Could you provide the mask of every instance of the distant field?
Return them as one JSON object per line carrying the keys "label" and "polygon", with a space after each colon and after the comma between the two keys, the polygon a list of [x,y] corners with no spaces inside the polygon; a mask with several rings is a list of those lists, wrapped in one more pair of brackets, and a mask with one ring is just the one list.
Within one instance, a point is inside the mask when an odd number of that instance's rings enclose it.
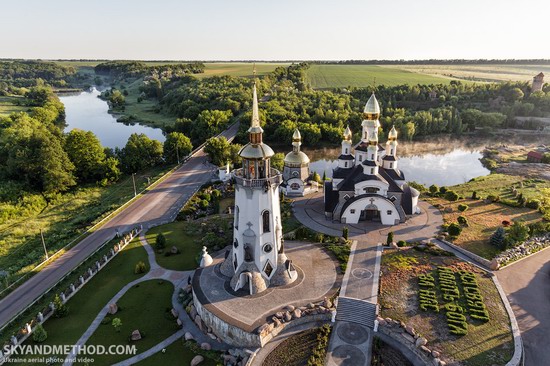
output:
{"label": "distant field", "polygon": [[[253,73],[253,63],[205,63],[206,68],[204,74],[197,74],[196,76],[200,78],[218,75],[227,75],[243,77],[252,77]],[[287,63],[257,63],[256,66],[257,75],[263,75],[272,72],[277,67],[290,65]]]}
{"label": "distant field", "polygon": [[0,116],[3,115],[10,115],[11,113],[23,111],[27,109],[28,108],[24,106],[20,106],[16,105],[17,98],[21,98],[23,97],[5,96],[0,96]]}
{"label": "distant field", "polygon": [[550,75],[550,65],[393,65],[385,67],[395,70],[407,70],[413,72],[434,76],[439,76],[458,79],[482,82],[524,81],[531,81],[533,77],[540,72]]}
{"label": "distant field", "polygon": [[397,68],[389,68],[373,65],[312,65],[307,73],[310,82],[313,88],[318,89],[323,89],[339,87],[363,87],[372,86],[375,81],[377,85],[385,85],[390,86],[404,84],[436,84],[441,83],[448,84],[451,79],[443,77],[421,74],[404,70]]}

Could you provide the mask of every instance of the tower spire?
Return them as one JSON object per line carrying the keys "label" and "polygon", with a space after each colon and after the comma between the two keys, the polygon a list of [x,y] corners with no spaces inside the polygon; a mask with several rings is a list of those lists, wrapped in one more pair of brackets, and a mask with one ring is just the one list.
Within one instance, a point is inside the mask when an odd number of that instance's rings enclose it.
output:
{"label": "tower spire", "polygon": [[260,128],[259,112],[257,94],[256,86],[256,82],[254,80],[253,91],[253,106],[252,113],[251,128],[257,127]]}

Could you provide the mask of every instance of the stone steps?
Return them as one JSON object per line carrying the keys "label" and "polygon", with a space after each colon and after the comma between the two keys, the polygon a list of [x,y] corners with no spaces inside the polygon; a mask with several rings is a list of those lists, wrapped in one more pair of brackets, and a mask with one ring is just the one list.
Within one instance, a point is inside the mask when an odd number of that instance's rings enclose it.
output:
{"label": "stone steps", "polygon": [[378,311],[377,304],[362,300],[340,296],[338,300],[336,320],[357,323],[372,329],[374,328],[374,322],[376,319]]}

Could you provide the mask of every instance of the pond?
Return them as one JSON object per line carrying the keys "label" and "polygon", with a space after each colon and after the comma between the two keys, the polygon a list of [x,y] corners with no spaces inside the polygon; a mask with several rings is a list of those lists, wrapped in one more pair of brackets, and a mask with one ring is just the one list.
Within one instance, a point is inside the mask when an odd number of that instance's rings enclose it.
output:
{"label": "pond", "polygon": [[82,130],[91,131],[98,137],[103,146],[111,148],[119,147],[120,148],[124,147],[130,135],[134,133],[143,133],[150,138],[163,142],[165,139],[161,129],[148,127],[137,124],[124,124],[116,121],[116,117],[108,113],[108,106],[107,102],[99,98],[100,92],[95,88],[76,94],[62,94],[58,96],[65,107],[67,125],[65,132],[77,128]]}
{"label": "pond", "polygon": [[[402,141],[397,150],[399,158],[398,167],[405,175],[407,181],[414,181],[428,186],[434,184],[441,186],[448,186],[466,182],[475,177],[487,175],[491,172],[483,166],[480,161],[485,144],[479,141],[472,143],[459,140],[445,140],[436,141],[407,143]],[[322,176],[324,172],[328,178],[332,177],[332,168],[337,166],[337,158],[340,153],[340,149],[325,149],[311,150],[303,149],[311,159],[310,170],[318,172]]]}

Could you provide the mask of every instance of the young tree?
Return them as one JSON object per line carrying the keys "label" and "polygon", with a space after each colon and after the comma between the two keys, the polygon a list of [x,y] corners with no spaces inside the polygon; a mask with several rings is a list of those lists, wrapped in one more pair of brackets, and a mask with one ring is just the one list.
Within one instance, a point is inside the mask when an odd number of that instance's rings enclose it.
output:
{"label": "young tree", "polygon": [[161,250],[164,249],[166,245],[166,237],[161,233],[159,233],[156,237],[156,241],[155,241],[157,250]]}
{"label": "young tree", "polygon": [[43,326],[39,323],[34,329],[32,335],[33,342],[40,343],[44,342],[47,338],[47,333]]}
{"label": "young tree", "polygon": [[437,185],[433,184],[429,187],[429,192],[433,195],[439,192],[439,187]]}
{"label": "young tree", "polygon": [[387,236],[387,238],[386,245],[389,246],[394,242],[394,235],[393,231],[390,231]]}
{"label": "young tree", "polygon": [[125,96],[118,90],[113,90],[110,95],[109,100],[113,108],[124,108],[125,102]]}
{"label": "young tree", "polygon": [[221,136],[208,139],[205,146],[204,150],[209,156],[212,164],[219,166],[225,165],[228,162],[235,164],[240,164],[240,157],[237,152],[240,150],[241,146],[237,144],[233,144],[229,143],[225,137]]}
{"label": "young tree", "polygon": [[148,167],[154,166],[161,163],[163,154],[163,146],[159,141],[150,139],[149,137],[144,134],[138,134],[134,133],[129,138],[124,148],[119,153],[122,166],[125,172],[130,173],[134,173],[142,170]]}
{"label": "young tree", "polygon": [[448,230],[449,235],[456,237],[460,235],[462,231],[462,227],[456,223],[451,223],[448,227],[447,232]]}
{"label": "young tree", "polygon": [[61,318],[67,316],[69,312],[69,309],[67,305],[63,303],[59,295],[56,295],[53,302],[54,304],[54,317],[59,318]]}
{"label": "young tree", "polygon": [[104,168],[106,157],[104,149],[99,140],[93,132],[73,129],[66,135],[65,140],[64,147],[69,158],[75,167],[75,174],[80,182],[86,182],[97,181],[103,178]]}
{"label": "young tree", "polygon": [[491,245],[492,245],[496,247],[501,250],[503,250],[506,248],[505,231],[502,227],[498,227],[495,232],[491,235],[490,240]]}
{"label": "young tree", "polygon": [[342,237],[347,240],[349,235],[349,228],[346,226],[344,226],[342,230]]}
{"label": "young tree", "polygon": [[111,323],[112,325],[115,329],[117,333],[120,332],[120,329],[122,325],[122,322],[120,318],[114,318]]}

